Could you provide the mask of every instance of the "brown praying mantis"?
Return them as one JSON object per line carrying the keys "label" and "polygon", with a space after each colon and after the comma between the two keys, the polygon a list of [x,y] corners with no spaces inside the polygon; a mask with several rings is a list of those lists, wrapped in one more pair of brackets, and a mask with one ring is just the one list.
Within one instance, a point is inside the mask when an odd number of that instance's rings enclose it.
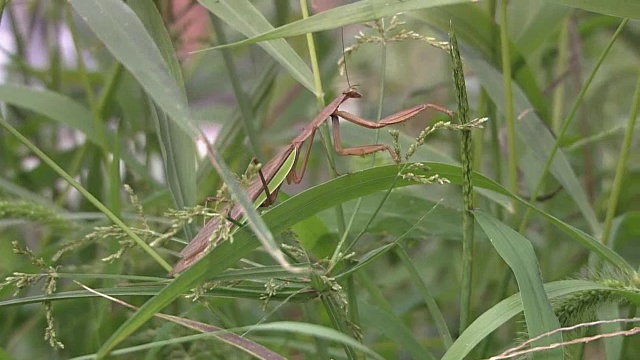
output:
{"label": "brown praying mantis", "polygon": [[[312,144],[316,131],[326,119],[331,118],[332,122],[334,147],[336,152],[341,155],[354,155],[361,156],[381,151],[388,151],[393,159],[399,161],[398,156],[389,146],[381,144],[375,144],[344,148],[341,144],[339,125],[339,117],[356,124],[371,129],[377,129],[406,121],[426,109],[431,109],[442,112],[453,118],[453,112],[441,106],[432,104],[423,104],[406,109],[386,117],[377,123],[360,118],[350,113],[338,110],[341,104],[352,98],[360,98],[361,94],[351,87],[344,91],[328,105],[285,147],[259,170],[259,176],[251,182],[246,191],[248,197],[257,206],[267,206],[273,203],[284,178],[273,181],[276,174],[282,171],[287,171],[286,176],[287,183],[299,183],[304,175]],[[227,231],[242,219],[243,215],[240,205],[228,205],[222,210],[228,214],[228,220],[225,224],[221,224],[222,218],[216,217],[207,222],[188,245],[180,252],[181,258],[171,271],[169,276],[182,272],[205,255],[211,243],[211,237],[220,232],[219,228],[227,226]],[[302,144],[309,139],[306,152],[299,170],[296,170]]]}

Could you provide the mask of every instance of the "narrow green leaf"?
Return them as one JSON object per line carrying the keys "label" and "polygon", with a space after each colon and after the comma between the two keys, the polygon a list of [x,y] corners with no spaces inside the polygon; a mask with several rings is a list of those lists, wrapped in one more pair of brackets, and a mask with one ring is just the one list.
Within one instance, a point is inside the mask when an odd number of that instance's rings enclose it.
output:
{"label": "narrow green leaf", "polygon": [[0,84],[0,101],[39,113],[61,124],[77,130],[83,133],[92,142],[104,149],[108,146],[100,139],[96,130],[91,111],[81,104],[66,96],[52,91],[13,84]]}
{"label": "narrow green leaf", "polygon": [[[170,121],[164,113],[156,114],[155,109],[151,109],[160,142],[167,179],[177,209],[196,205],[196,173],[195,169],[196,157],[192,139],[187,133],[183,132],[175,122]],[[128,3],[138,16],[158,47],[166,64],[167,64],[179,90],[186,100],[186,93],[184,89],[184,82],[179,61],[170,37],[159,12],[153,1],[147,0],[139,0]],[[192,235],[187,229],[187,234]]]}
{"label": "narrow green leaf", "polygon": [[[622,359],[621,355],[623,354],[624,346],[624,337],[620,336],[615,336],[603,339],[606,354],[605,358],[608,360],[613,360]],[[619,310],[619,304],[615,302],[611,302],[607,303],[603,303],[597,311],[597,320],[610,320],[619,319],[622,317]],[[618,333],[623,330],[622,325],[624,323],[617,323],[613,323],[603,324],[599,326],[600,330],[599,333]]]}
{"label": "narrow green leaf", "polygon": [[[200,133],[190,116],[188,104],[183,91],[177,85],[160,51],[140,20],[132,10],[123,2],[119,0],[69,0],[73,7],[110,51],[115,58],[123,64],[138,81],[153,100],[170,118],[183,131],[192,138],[198,137]],[[237,200],[248,219],[249,226],[253,229],[262,243],[269,244],[274,242],[273,236],[253,207],[252,203],[247,197],[240,185],[218,152],[211,148],[210,158],[214,167],[224,181],[229,187],[233,196]],[[104,356],[105,350],[104,345],[100,353]]]}
{"label": "narrow green leaf", "polygon": [[340,332],[330,328],[318,325],[299,322],[287,321],[283,321],[249,326],[237,329],[239,331],[245,331],[256,332],[263,331],[272,333],[278,332],[307,335],[328,340],[334,342],[343,344],[367,354],[367,358],[378,359],[383,359],[379,354],[352,338]]}
{"label": "narrow green leaf", "polygon": [[[533,107],[519,86],[513,83],[513,102],[515,115],[525,117],[516,122],[516,130],[521,141],[529,150],[526,165],[521,168],[530,179],[537,179],[540,172],[553,147],[555,140],[547,127],[536,114]],[[553,160],[550,171],[557,180],[562,184],[565,191],[569,193],[594,233],[599,232],[600,224],[580,183],[568,160],[562,151],[558,151]],[[501,85],[502,79],[501,74],[484,60],[470,52],[465,57],[466,63],[473,68],[484,88],[499,108],[504,112],[504,93]]]}
{"label": "narrow green leaf", "polygon": [[[246,36],[250,37],[273,30],[273,26],[265,18],[248,0],[233,0],[229,1],[209,0],[198,0],[201,4],[217,16],[223,21]],[[313,76],[308,67],[302,59],[284,39],[280,39],[259,44],[260,46],[288,71],[292,77],[310,91],[314,92]]]}
{"label": "narrow green leaf", "polygon": [[599,0],[549,0],[552,2],[585,10],[623,18],[630,18],[638,20],[640,19],[640,2],[636,0],[609,0],[605,1]]}
{"label": "narrow green leaf", "polygon": [[530,21],[524,26],[518,22],[518,19],[515,20],[518,28],[522,28],[518,36],[514,36],[514,40],[519,51],[524,55],[530,55],[536,50],[555,33],[557,32],[564,19],[570,14],[570,8],[550,3],[546,1],[534,2],[537,5],[535,11]]}
{"label": "narrow green leaf", "polygon": [[[520,292],[529,339],[559,328],[560,324],[553,311],[545,293],[537,259],[533,247],[529,241],[517,232],[485,212],[479,210],[474,212],[475,218],[489,238],[495,249],[512,270],[515,276]],[[562,336],[559,332],[532,343],[536,346],[544,346],[556,343],[562,342]],[[563,359],[563,352],[561,348],[545,351],[545,357]]]}
{"label": "narrow green leaf", "polygon": [[1,84],[0,89],[0,101],[38,113],[60,124],[80,131],[90,141],[105,150],[114,149],[117,145],[120,155],[129,168],[133,170],[136,174],[153,182],[153,179],[149,176],[145,166],[133,156],[123,144],[116,142],[112,133],[106,133],[106,142],[99,134],[95,127],[96,123],[90,110],[83,105],[64,95],[52,91],[13,84]]}
{"label": "narrow green leaf", "polygon": [[213,49],[251,44],[269,40],[289,37],[301,35],[308,33],[334,29],[337,27],[361,23],[404,12],[415,10],[460,3],[469,3],[474,1],[467,0],[362,0],[347,5],[339,6],[312,16],[306,19],[293,22],[245,40],[230,44],[214,47]]}
{"label": "narrow green leaf", "polygon": [[178,126],[187,134],[194,138],[199,135],[191,121],[188,104],[184,93],[177,85],[168,66],[164,60],[160,51],[140,20],[132,10],[124,2],[117,0],[69,0],[71,5],[109,50],[114,57],[133,75],[158,106],[171,117]]}
{"label": "narrow green leaf", "polygon": [[[441,32],[448,32],[450,22],[454,27],[459,40],[472,48],[476,57],[481,57],[495,69],[501,69],[499,61],[501,57],[499,42],[495,39],[499,39],[499,27],[494,20],[477,4],[458,4],[450,6],[440,7],[416,12],[408,15],[414,18],[418,19],[438,28]],[[534,72],[528,65],[524,54],[520,53],[514,44],[509,41],[510,55],[513,78],[518,84],[529,100],[544,117],[547,112],[547,101],[539,87]],[[466,61],[468,50],[463,46],[462,51]]]}
{"label": "narrow green leaf", "polygon": [[[307,190],[275,206],[263,215],[263,220],[269,225],[273,232],[278,233],[299,222],[321,211],[353,199],[388,189],[396,178],[398,167],[394,165],[376,167],[342,176]],[[104,356],[118,344],[124,340],[157,312],[206,278],[215,276],[235,264],[259,245],[252,234],[244,226],[234,236],[234,242],[226,241],[217,246],[163,289],[159,294],[150,299],[104,343],[98,355]],[[528,203],[516,197],[520,201],[533,209],[546,218],[561,230],[597,255],[625,271],[635,271],[622,257],[587,234],[534,207]],[[462,184],[462,175],[460,167],[442,163],[426,163],[430,171],[416,170],[416,175],[431,176],[437,174],[448,179],[455,184]],[[474,172],[473,182],[476,188],[483,188],[514,197],[508,191],[492,180]],[[417,184],[408,180],[398,179],[395,187]]]}
{"label": "narrow green leaf", "polygon": [[195,157],[194,148],[190,137],[182,131],[179,131],[174,123],[170,121],[164,112],[158,112],[154,103],[149,104],[151,118],[157,130],[167,181],[175,204],[178,209],[182,209],[186,206],[194,206],[196,202],[196,184]]}
{"label": "narrow green leaf", "polygon": [[[465,358],[471,351],[478,344],[499,327],[521,312],[522,312],[522,303],[521,294],[517,293],[503,300],[485,312],[474,321],[458,338],[445,354],[441,360],[456,360]],[[583,291],[603,289],[608,289],[598,284],[589,281],[575,280],[567,280],[549,283],[544,285],[544,289],[547,295],[548,299],[553,300],[564,296]]]}

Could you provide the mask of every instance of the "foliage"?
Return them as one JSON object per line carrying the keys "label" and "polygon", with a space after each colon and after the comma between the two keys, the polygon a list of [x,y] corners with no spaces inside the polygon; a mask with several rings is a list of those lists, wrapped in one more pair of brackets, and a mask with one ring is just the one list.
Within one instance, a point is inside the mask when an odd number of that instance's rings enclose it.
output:
{"label": "foliage", "polygon": [[[118,355],[139,358],[488,358],[512,347],[536,358],[576,358],[601,351],[609,359],[638,358],[638,331],[632,324],[640,298],[640,257],[638,136],[633,133],[640,103],[639,38],[640,7],[634,1],[562,0],[477,3],[463,0],[362,0],[323,9],[282,1],[77,0],[42,2],[26,1],[0,2],[5,43],[4,83],[0,85],[0,227],[0,358],[101,358]],[[346,101],[340,108],[375,120],[425,102],[456,111],[454,118],[428,110],[390,131],[368,129],[346,122],[339,126],[342,147],[389,143],[398,165],[385,152],[365,158],[336,155],[329,126],[322,126],[310,148],[307,173],[301,186],[283,186],[273,207],[256,210],[243,188],[255,178],[256,168],[246,169],[254,156],[265,164],[336,96],[353,83],[365,97]],[[174,279],[166,276],[183,248],[208,219],[226,224],[228,203],[240,205],[247,219],[219,227],[209,252]],[[613,320],[589,327],[588,321]]]}

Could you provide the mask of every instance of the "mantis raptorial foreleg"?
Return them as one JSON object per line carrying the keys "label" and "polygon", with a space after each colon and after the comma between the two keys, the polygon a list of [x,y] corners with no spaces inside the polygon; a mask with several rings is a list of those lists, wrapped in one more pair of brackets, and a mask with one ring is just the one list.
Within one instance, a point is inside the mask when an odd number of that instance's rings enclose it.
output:
{"label": "mantis raptorial foreleg", "polygon": [[[262,184],[266,197],[265,201],[259,206],[263,207],[267,207],[273,204],[275,201],[280,188],[279,186],[276,186],[274,190],[270,192],[269,188],[268,183],[262,170],[263,169],[258,169],[258,175]],[[254,156],[253,162],[257,164],[258,162]]]}

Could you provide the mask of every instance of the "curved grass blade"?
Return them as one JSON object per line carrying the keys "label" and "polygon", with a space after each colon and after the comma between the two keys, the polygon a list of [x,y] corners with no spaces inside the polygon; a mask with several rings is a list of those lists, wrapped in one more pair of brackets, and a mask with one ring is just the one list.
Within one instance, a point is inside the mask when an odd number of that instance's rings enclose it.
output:
{"label": "curved grass blade", "polygon": [[[391,165],[372,168],[342,176],[307,190],[275,206],[263,215],[263,220],[269,225],[273,232],[278,233],[299,222],[321,211],[350,200],[388,189],[396,178],[398,169],[397,165]],[[150,299],[105,342],[97,355],[103,357],[159,311],[185,292],[206,278],[216,276],[245,256],[258,246],[252,234],[244,226],[235,234],[233,243],[227,241],[220,244],[169,284],[158,294]],[[514,197],[540,214],[572,238],[605,260],[626,271],[635,271],[622,257],[587,234],[538,209],[527,202],[513,195],[494,181],[475,172],[473,177],[474,187],[488,189],[504,195]],[[426,163],[430,170],[415,170],[416,175],[432,176],[436,174],[446,178],[455,184],[462,184],[462,175],[460,167],[442,163]],[[417,184],[408,180],[398,179],[395,187]]]}
{"label": "curved grass blade", "polygon": [[[527,326],[528,337],[532,338],[559,328],[560,324],[553,311],[545,293],[537,259],[533,247],[529,241],[517,232],[485,212],[481,211],[474,211],[474,216],[489,238],[491,243],[502,258],[508,265],[514,273],[521,294],[522,306]],[[559,332],[535,342],[533,346],[543,346],[562,342],[562,336]],[[560,347],[548,351],[543,355],[558,358],[563,358],[563,351]]]}
{"label": "curved grass blade", "polygon": [[160,51],[140,20],[132,10],[124,2],[117,0],[69,0],[71,5],[108,49],[113,56],[132,74],[159,107],[172,118],[182,131],[194,138],[199,135],[190,117],[189,108],[185,94],[178,86],[171,72]]}
{"label": "curved grass blade", "polygon": [[[530,150],[530,155],[527,167],[522,169],[529,172],[530,178],[536,179],[551,151],[555,142],[554,138],[547,127],[535,113],[531,104],[519,86],[513,85],[513,97],[514,113],[527,117],[516,122],[516,131],[521,140]],[[599,233],[600,225],[595,213],[588,200],[583,188],[564,153],[559,149],[553,160],[550,171],[553,175],[563,186],[564,190],[569,193],[589,225],[593,233]],[[498,71],[476,55],[469,52],[465,58],[468,65],[475,69],[477,75],[489,95],[499,108],[504,106],[504,94],[501,84],[502,78]]]}
{"label": "curved grass blade", "polygon": [[260,331],[277,332],[289,332],[299,334],[303,334],[324,339],[338,343],[341,343],[364,353],[374,359],[384,359],[379,354],[350,337],[331,328],[318,325],[298,322],[286,321],[276,322],[244,327],[244,329],[254,332]]}
{"label": "curved grass blade", "polygon": [[312,16],[306,19],[296,21],[245,40],[230,44],[222,45],[211,49],[217,49],[225,47],[232,47],[252,44],[264,41],[301,35],[308,33],[334,29],[337,27],[361,23],[404,12],[416,10],[460,3],[471,3],[471,0],[362,0],[347,5],[339,6]]}
{"label": "curved grass blade", "polygon": [[[483,60],[491,63],[494,68],[500,69],[501,65],[498,61],[501,57],[499,48],[494,47],[495,38],[499,38],[499,27],[491,17],[476,4],[458,4],[450,6],[440,7],[416,12],[408,16],[418,19],[438,28],[442,32],[448,33],[450,22],[456,30],[456,36],[467,45],[472,47],[477,57],[481,56]],[[543,114],[548,114],[547,101],[539,87],[534,72],[528,65],[525,57],[527,53],[522,53],[513,43],[509,42],[510,53],[509,57],[512,61],[512,77],[520,86],[536,109]],[[465,61],[468,56],[466,47],[462,47],[462,52],[465,56]]]}
{"label": "curved grass blade", "polygon": [[606,1],[594,0],[550,0],[556,3],[602,14],[624,18],[630,18],[640,20],[640,2],[633,0],[610,0]]}
{"label": "curved grass blade", "polygon": [[[441,360],[453,360],[462,359],[470,353],[473,348],[488,336],[492,332],[518,314],[522,311],[522,303],[521,294],[517,293],[503,300],[485,312],[474,321],[457,339],[444,355]],[[547,298],[551,300],[582,291],[608,289],[608,288],[593,282],[580,280],[566,280],[545,284],[544,288]]]}
{"label": "curved grass blade", "polygon": [[[318,325],[305,323],[283,321],[249,326],[231,329],[214,333],[209,333],[193,335],[162,341],[155,342],[150,344],[121,349],[113,352],[113,355],[121,355],[130,353],[134,351],[138,351],[150,349],[155,347],[194,341],[199,340],[206,340],[212,337],[232,331],[237,332],[259,332],[263,331],[272,333],[277,332],[289,333],[307,335],[332,341],[346,345],[358,350],[367,355],[367,360],[368,358],[383,360],[384,358],[366,346],[352,338],[344,334],[333,329]],[[82,360],[93,359],[100,356],[100,354],[93,354],[73,359]]]}
{"label": "curved grass blade", "polygon": [[139,246],[157,262],[166,269],[170,270],[171,266],[153,249],[129,228],[123,221],[96,198],[71,176],[49,157],[2,118],[0,118],[0,125],[15,137],[37,156],[48,166],[53,169],[56,173],[72,186],[94,206],[107,216],[112,222],[122,229],[127,235],[133,239],[138,246]]}
{"label": "curved grass blade", "polygon": [[103,149],[107,149],[107,145],[102,139],[97,136],[98,132],[96,131],[92,113],[85,106],[62,94],[44,89],[37,89],[21,85],[4,83],[0,85],[0,101],[39,113],[61,124],[77,130],[81,132],[92,142],[98,145]]}
{"label": "curved grass blade", "polygon": [[[191,137],[183,131],[163,113],[156,111],[156,107],[152,105],[150,111],[156,126],[168,183],[177,209],[196,205],[196,177],[195,167],[196,159],[195,150]],[[156,5],[150,1],[134,1],[129,4],[153,38],[179,89],[186,100],[186,95],[181,68],[170,37]],[[189,227],[185,227],[188,236],[193,236]]]}
{"label": "curved grass blade", "polygon": [[[184,92],[177,85],[160,51],[140,20],[132,10],[123,2],[119,0],[70,0],[71,4],[117,60],[121,62],[137,80],[153,100],[169,117],[178,127],[193,139],[199,136],[200,132],[191,118],[188,104]],[[274,243],[273,236],[253,207],[240,185],[218,152],[211,148],[210,154],[213,166],[230,189],[233,196],[238,202],[247,218],[249,224],[262,243]]]}
{"label": "curved grass blade", "polygon": [[[273,26],[265,18],[248,0],[233,0],[229,1],[209,0],[199,0],[200,3],[223,21],[246,36],[250,37],[273,30]],[[310,91],[314,92],[313,76],[310,70],[302,59],[284,39],[280,39],[260,44],[260,46],[285,68],[292,77]]]}
{"label": "curved grass blade", "polygon": [[[237,348],[254,357],[259,359],[272,360],[287,360],[275,352],[257,343],[247,339],[243,336],[228,332],[221,328],[204,323],[176,316],[159,313],[154,316],[178,324],[190,329],[203,333],[213,333],[216,338],[220,341]],[[138,308],[126,302],[95,290],[88,287],[80,283],[75,282],[94,295],[99,296],[133,310]]]}

